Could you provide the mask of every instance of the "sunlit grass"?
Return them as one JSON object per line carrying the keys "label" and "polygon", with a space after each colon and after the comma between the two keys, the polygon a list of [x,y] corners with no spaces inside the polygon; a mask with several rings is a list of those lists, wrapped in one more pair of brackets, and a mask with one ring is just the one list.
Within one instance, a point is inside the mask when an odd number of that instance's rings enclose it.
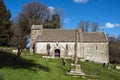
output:
{"label": "sunlit grass", "polygon": [[60,59],[46,59],[41,57],[43,56],[36,54],[32,54],[30,53],[26,50],[24,50],[21,56],[21,59],[19,60],[17,60],[16,55],[15,53],[12,53],[8,51],[0,51],[0,80],[120,80],[120,71],[117,70],[112,67],[112,68],[108,70],[107,67],[103,67],[102,64],[98,64],[91,62],[80,62],[83,72],[87,75],[83,77],[73,76],[67,75],[66,73],[70,68],[70,64],[73,62],[70,60],[65,60],[67,61],[67,65],[66,66],[62,65],[62,60]]}

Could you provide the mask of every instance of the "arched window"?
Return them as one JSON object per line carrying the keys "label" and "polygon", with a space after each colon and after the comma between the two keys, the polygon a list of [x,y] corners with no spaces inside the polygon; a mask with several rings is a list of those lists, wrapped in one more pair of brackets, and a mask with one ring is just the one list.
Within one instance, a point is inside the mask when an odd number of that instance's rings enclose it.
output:
{"label": "arched window", "polygon": [[49,56],[50,54],[50,44],[47,44],[47,52]]}
{"label": "arched window", "polygon": [[96,46],[96,50],[98,50],[98,46]]}
{"label": "arched window", "polygon": [[66,50],[68,50],[68,44],[66,44]]}
{"label": "arched window", "polygon": [[47,44],[47,50],[50,49],[50,44]]}
{"label": "arched window", "polygon": [[66,44],[66,50],[65,55],[69,54],[68,53],[68,44]]}

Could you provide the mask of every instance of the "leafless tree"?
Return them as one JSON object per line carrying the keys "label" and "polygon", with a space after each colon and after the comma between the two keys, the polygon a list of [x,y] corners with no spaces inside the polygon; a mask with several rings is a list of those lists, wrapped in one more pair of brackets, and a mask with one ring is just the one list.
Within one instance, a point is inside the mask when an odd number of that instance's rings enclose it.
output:
{"label": "leafless tree", "polygon": [[61,8],[55,8],[54,12],[55,10],[55,14],[57,14],[61,17],[60,18],[64,17],[65,13],[63,9]]}
{"label": "leafless tree", "polygon": [[82,29],[83,32],[88,32],[89,28],[90,25],[88,21],[81,21],[78,26],[81,30]]}
{"label": "leafless tree", "polygon": [[28,3],[24,5],[22,10],[17,17],[17,19],[18,19],[16,23],[17,23],[17,26],[20,26],[24,33],[28,34],[29,35],[30,34],[31,26],[34,24],[42,24],[42,22],[46,19],[49,14],[49,11],[47,6],[39,2],[32,2]]}
{"label": "leafless tree", "polygon": [[18,46],[16,45],[21,44],[22,47],[25,47],[26,43],[26,37],[27,35],[22,31],[21,27],[16,25],[16,24],[13,25],[14,29],[14,33],[11,39],[11,42],[12,46]]}
{"label": "leafless tree", "polygon": [[49,13],[48,7],[45,5],[39,2],[33,2],[29,3],[23,6],[23,10],[21,14],[25,15],[27,19],[28,18],[30,22],[31,23],[38,24],[42,23],[42,21],[46,18]]}
{"label": "leafless tree", "polygon": [[[44,26],[44,24],[48,26],[48,24],[49,26],[52,22],[52,18],[53,14],[51,16],[50,11],[50,9],[45,5],[39,2],[32,2],[28,3],[24,5],[22,10],[17,17],[15,21],[17,29],[16,27],[16,31],[17,31],[19,27],[19,30],[22,30],[16,35],[21,35],[23,37],[21,37],[24,42],[26,41],[23,39],[30,35],[31,30],[31,26],[34,24],[41,25],[39,24],[43,24],[43,28]],[[58,14],[59,12],[59,15],[57,19],[59,19],[58,21],[59,21],[60,24],[60,19],[59,16],[62,16],[62,10],[61,12],[59,8],[59,11],[57,8],[55,11],[55,14]],[[49,18],[51,17],[51,19],[49,22]],[[19,38],[17,36],[15,37]],[[54,22],[56,21],[55,19]],[[55,25],[54,27],[56,27]],[[16,32],[14,33],[16,34]],[[50,24],[49,23],[50,21]]]}
{"label": "leafless tree", "polygon": [[120,41],[120,33],[117,37],[117,41]]}
{"label": "leafless tree", "polygon": [[92,29],[91,27],[92,31],[93,32],[98,31],[99,25],[99,24],[94,22],[93,24],[92,22]]}

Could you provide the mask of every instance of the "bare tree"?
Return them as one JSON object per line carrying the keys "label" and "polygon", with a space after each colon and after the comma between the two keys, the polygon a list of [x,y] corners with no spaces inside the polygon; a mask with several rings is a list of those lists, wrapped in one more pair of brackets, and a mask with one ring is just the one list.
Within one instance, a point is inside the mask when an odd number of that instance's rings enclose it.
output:
{"label": "bare tree", "polygon": [[117,41],[120,41],[120,33],[117,37]]}
{"label": "bare tree", "polygon": [[[22,31],[17,33],[19,34],[16,35],[22,35],[22,37],[21,37],[25,44],[25,41],[26,37],[30,35],[31,30],[31,26],[34,24],[40,25],[38,24],[43,24],[43,28],[50,28],[52,25],[52,29],[53,28],[57,26],[57,28],[60,28],[61,27],[60,16],[62,16],[62,11],[59,9],[60,10],[56,9],[54,14],[53,14],[50,13],[50,9],[45,5],[39,2],[31,2],[29,3],[28,3],[24,5],[22,10],[17,17],[15,21],[15,22],[17,26],[16,31],[18,30],[18,28]],[[59,15],[55,16],[55,17],[53,21],[53,15],[56,14],[58,14],[59,12]],[[52,24],[50,23],[54,23],[54,25]],[[14,33],[15,35],[16,33],[16,32]],[[16,39],[19,37],[15,36],[17,37]]]}
{"label": "bare tree", "polygon": [[90,25],[88,21],[86,21],[85,28],[85,32],[88,32],[89,26]]}
{"label": "bare tree", "polygon": [[61,8],[55,8],[54,12],[55,11],[54,13],[58,15],[59,17],[60,15],[60,18],[64,17],[65,13],[63,9]]}
{"label": "bare tree", "polygon": [[88,32],[89,28],[90,25],[88,21],[81,21],[78,26],[81,30],[82,29],[83,32]]}
{"label": "bare tree", "polygon": [[18,46],[16,45],[21,44],[22,47],[25,47],[26,43],[26,36],[22,30],[20,26],[18,26],[15,24],[13,25],[14,29],[14,33],[11,39],[11,42],[12,46]]}
{"label": "bare tree", "polygon": [[79,27],[83,32],[84,30],[84,22],[81,21],[78,25],[78,29]]}
{"label": "bare tree", "polygon": [[46,18],[49,13],[48,7],[45,5],[39,2],[32,2],[30,3],[29,3],[23,6],[23,9],[22,14],[26,16],[29,20],[31,23],[37,24],[41,24],[44,19],[46,19]]}
{"label": "bare tree", "polygon": [[29,34],[30,35],[31,30],[31,26],[34,24],[42,24],[45,19],[46,19],[49,14],[49,11],[47,6],[39,2],[32,2],[28,3],[24,5],[22,10],[16,18],[17,19],[13,22],[16,24],[15,29],[13,40],[14,42],[14,40],[17,41],[16,43],[20,42],[23,43],[23,48],[25,46],[26,42],[26,38]]}
{"label": "bare tree", "polygon": [[31,26],[34,24],[42,24],[42,22],[46,19],[49,14],[49,11],[47,6],[39,2],[32,2],[28,3],[24,5],[21,14],[20,12],[17,18],[18,19],[17,22],[17,26],[21,26],[21,28],[23,31],[24,32],[27,34],[30,34]]}
{"label": "bare tree", "polygon": [[92,31],[93,32],[98,31],[99,25],[99,24],[94,22],[93,24],[92,22],[92,29],[91,27]]}

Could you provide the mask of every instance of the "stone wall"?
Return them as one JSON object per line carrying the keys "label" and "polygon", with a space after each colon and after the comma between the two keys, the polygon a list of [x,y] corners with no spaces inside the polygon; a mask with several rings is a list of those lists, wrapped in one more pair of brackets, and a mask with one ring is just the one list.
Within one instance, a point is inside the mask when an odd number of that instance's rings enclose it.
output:
{"label": "stone wall", "polygon": [[[78,49],[77,54],[78,58],[80,58],[86,60],[92,61],[100,63],[108,63],[109,61],[108,47],[108,43],[78,43]],[[38,42],[36,43],[36,47],[35,49],[36,53],[42,54],[46,54],[46,55],[48,54],[47,49],[47,44],[50,44],[50,55],[54,57],[55,51],[55,49],[59,49],[60,51],[60,57],[62,57],[69,56],[73,58],[74,54],[75,47],[74,49],[75,43],[73,42]],[[66,43],[68,46],[68,50],[66,50]]]}
{"label": "stone wall", "polygon": [[83,51],[85,60],[87,60],[101,63],[108,63],[109,61],[108,47],[108,43],[83,43],[83,46],[84,50]]}
{"label": "stone wall", "polygon": [[[51,54],[54,58],[54,53],[56,49],[59,49],[60,51],[60,57],[64,57],[65,55],[70,56],[74,55],[74,44],[76,43],[68,42],[58,42],[60,43],[56,42],[41,42],[39,43],[40,42],[36,43],[36,51],[35,49],[36,53],[48,54],[46,53],[48,53],[47,50],[47,44],[50,44],[50,56]],[[66,50],[66,43],[68,46],[68,50]]]}
{"label": "stone wall", "polygon": [[33,52],[33,46],[36,42],[36,40],[37,36],[41,34],[42,32],[42,25],[33,25],[31,29],[31,34],[30,47],[30,52]]}

